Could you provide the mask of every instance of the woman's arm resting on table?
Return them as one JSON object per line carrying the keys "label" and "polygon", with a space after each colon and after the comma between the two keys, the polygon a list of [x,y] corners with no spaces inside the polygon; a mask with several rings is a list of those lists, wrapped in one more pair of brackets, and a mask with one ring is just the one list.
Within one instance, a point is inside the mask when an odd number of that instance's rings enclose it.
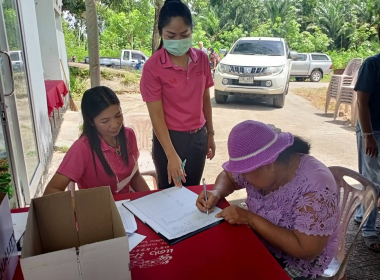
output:
{"label": "woman's arm resting on table", "polygon": [[251,215],[249,224],[251,228],[268,242],[288,254],[296,258],[310,261],[318,257],[326,246],[330,236],[317,236],[304,234],[296,230],[292,231],[282,227],[275,225],[263,218],[250,212]]}
{"label": "woman's arm resting on table", "polygon": [[212,117],[212,109],[210,95],[210,91],[211,90],[207,89],[204,91],[203,102],[203,111],[206,121],[206,126],[208,135],[207,154],[207,158],[211,160],[214,158],[215,154],[215,150],[216,148],[214,138],[214,131]]}
{"label": "woman's arm resting on table", "polygon": [[212,191],[207,191],[207,196],[208,200],[206,205],[204,190],[201,192],[197,200],[196,205],[201,212],[207,212],[207,209],[212,212],[212,207],[216,205],[221,198],[225,198],[239,188],[232,178],[232,174],[224,171],[222,171],[217,178]]}
{"label": "woman's arm resting on table", "polygon": [[[308,235],[296,230],[292,231],[282,227],[275,225],[267,220],[249,211],[237,206],[230,206],[217,215],[217,217],[222,217],[231,224],[235,224],[240,225],[244,224],[248,225],[259,235],[269,243],[293,257],[309,261],[315,259],[322,252],[326,245],[330,236],[331,235]],[[315,214],[312,209],[306,206],[306,210],[301,210],[306,214]],[[317,226],[317,220],[315,226]]]}
{"label": "woman's arm resting on table", "polygon": [[65,191],[67,187],[72,180],[68,177],[59,173],[55,173],[55,174],[50,181],[47,186],[45,190],[44,195],[47,195],[61,192]]}
{"label": "woman's arm resting on table", "polygon": [[145,180],[142,176],[138,169],[137,171],[133,177],[132,176],[131,182],[131,186],[135,192],[146,191],[150,191],[150,190]]}
{"label": "woman's arm resting on table", "polygon": [[182,163],[171,141],[167,125],[165,121],[163,106],[161,100],[153,102],[148,102],[147,105],[150,116],[155,134],[160,142],[164,150],[168,160],[168,179],[169,183],[173,182],[176,186],[180,186],[182,182],[178,182],[179,176],[183,182],[187,182],[181,168]]}

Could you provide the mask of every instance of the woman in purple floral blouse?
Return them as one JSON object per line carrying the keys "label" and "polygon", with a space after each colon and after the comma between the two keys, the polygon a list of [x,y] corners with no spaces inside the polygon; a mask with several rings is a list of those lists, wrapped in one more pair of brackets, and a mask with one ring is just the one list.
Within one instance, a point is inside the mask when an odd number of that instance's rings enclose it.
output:
{"label": "woman in purple floral blouse", "polygon": [[258,234],[265,245],[293,279],[314,279],[322,274],[336,255],[338,246],[337,240],[339,219],[338,190],[333,176],[327,167],[315,158],[309,155],[310,145],[299,137],[295,137],[289,133],[281,133],[262,123],[253,121],[246,121],[234,127],[230,134],[228,142],[229,160],[223,166],[224,170],[218,177],[212,191],[207,192],[208,200],[206,204],[204,191],[198,196],[197,205],[201,211],[211,210],[221,198],[225,198],[236,190],[245,188],[247,192],[247,198],[246,202],[248,210],[235,206],[230,206],[217,215],[233,225],[248,225]]}

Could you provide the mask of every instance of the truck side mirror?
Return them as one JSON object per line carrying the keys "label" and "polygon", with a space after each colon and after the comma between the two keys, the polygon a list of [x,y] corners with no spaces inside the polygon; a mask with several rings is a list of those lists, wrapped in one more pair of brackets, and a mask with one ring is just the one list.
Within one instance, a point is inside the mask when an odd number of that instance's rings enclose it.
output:
{"label": "truck side mirror", "polygon": [[292,60],[297,59],[298,55],[298,53],[294,51],[290,51],[289,54],[289,58],[294,59]]}
{"label": "truck side mirror", "polygon": [[219,53],[220,51],[220,55],[226,56],[227,54],[227,49],[220,49]]}

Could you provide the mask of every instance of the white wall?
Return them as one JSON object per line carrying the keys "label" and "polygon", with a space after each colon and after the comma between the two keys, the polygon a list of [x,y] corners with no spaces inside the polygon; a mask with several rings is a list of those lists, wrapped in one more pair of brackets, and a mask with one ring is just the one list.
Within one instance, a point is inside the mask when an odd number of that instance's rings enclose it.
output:
{"label": "white wall", "polygon": [[54,8],[55,0],[35,0],[35,7],[37,18],[38,30],[41,48],[42,59],[42,63],[44,71],[44,75],[45,79],[54,80],[64,80],[59,60],[60,59],[58,41],[56,29],[55,14],[56,12]]}
{"label": "white wall", "polygon": [[[29,78],[31,94],[31,100],[33,109],[33,113],[35,117],[36,134],[41,164],[40,168],[45,169],[49,163],[53,150],[53,143],[51,129],[48,114],[47,107],[46,92],[44,82],[43,65],[42,63],[43,59],[41,56],[41,47],[39,39],[39,32],[38,27],[34,0],[22,0],[20,3],[21,22],[24,35],[25,54],[29,68]],[[41,171],[39,178],[34,179],[38,181],[29,192],[32,198],[38,193],[38,188],[40,188],[43,180]],[[49,14],[54,18],[53,10],[51,10]],[[44,17],[49,17],[47,13]]]}
{"label": "white wall", "polygon": [[[67,53],[65,42],[64,35],[62,31],[57,30],[57,37],[59,49],[59,55],[62,62],[66,77],[67,78],[65,79],[64,73],[62,73],[62,80],[65,81],[67,88],[70,89],[70,83],[69,70],[67,60],[68,62]],[[68,80],[67,81],[67,83],[66,83],[66,79]]]}

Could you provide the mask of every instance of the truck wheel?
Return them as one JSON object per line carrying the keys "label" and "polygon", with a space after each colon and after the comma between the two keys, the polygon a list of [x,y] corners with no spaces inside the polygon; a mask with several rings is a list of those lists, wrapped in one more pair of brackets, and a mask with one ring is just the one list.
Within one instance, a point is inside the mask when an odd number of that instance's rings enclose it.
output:
{"label": "truck wheel", "polygon": [[289,80],[286,86],[285,93],[285,95],[288,95],[289,87]]}
{"label": "truck wheel", "polygon": [[307,78],[297,77],[295,78],[297,82],[304,82],[306,79]]}
{"label": "truck wheel", "polygon": [[224,95],[220,93],[222,92],[218,90],[215,90],[215,99],[216,103],[221,104],[225,104],[228,98],[228,95]]}
{"label": "truck wheel", "polygon": [[321,71],[318,70],[314,70],[311,74],[310,76],[310,80],[313,82],[318,82],[322,79],[322,75]]}
{"label": "truck wheel", "polygon": [[281,96],[274,98],[273,99],[273,106],[276,108],[283,108],[285,103],[285,96],[283,93]]}
{"label": "truck wheel", "polygon": [[280,95],[274,98],[273,99],[273,106],[276,108],[283,108],[285,104],[285,98],[287,93],[288,87],[287,85],[287,89]]}

